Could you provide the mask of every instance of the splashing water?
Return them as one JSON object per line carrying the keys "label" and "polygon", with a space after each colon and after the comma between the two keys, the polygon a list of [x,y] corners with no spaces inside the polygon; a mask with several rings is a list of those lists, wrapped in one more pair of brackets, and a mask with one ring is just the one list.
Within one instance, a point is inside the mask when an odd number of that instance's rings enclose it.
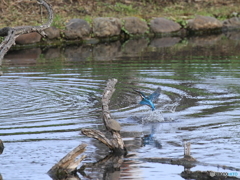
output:
{"label": "splashing water", "polygon": [[160,122],[165,121],[165,120],[161,111],[160,110],[156,110],[154,111],[148,111],[150,112],[148,116],[144,116],[142,119],[142,123],[155,122]]}

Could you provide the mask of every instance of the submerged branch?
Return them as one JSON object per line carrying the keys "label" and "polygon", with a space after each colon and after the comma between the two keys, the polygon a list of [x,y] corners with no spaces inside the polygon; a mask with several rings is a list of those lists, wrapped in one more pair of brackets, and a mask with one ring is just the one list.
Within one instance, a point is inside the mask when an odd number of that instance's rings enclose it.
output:
{"label": "submerged branch", "polygon": [[190,155],[191,153],[190,154],[191,148],[191,143],[189,142],[187,142],[183,144],[184,150],[184,157],[179,159],[177,158],[158,158],[160,157],[146,158],[142,159],[142,160],[150,162],[156,162],[166,164],[181,165],[185,167],[185,169],[189,169],[195,166],[198,161]]}
{"label": "submerged branch", "polygon": [[4,145],[1,139],[0,140],[0,154],[2,154],[4,149]]}
{"label": "submerged branch", "polygon": [[[98,172],[100,170],[103,177],[100,178],[103,179],[120,179],[120,168],[123,162],[123,156],[116,156],[112,154],[108,154],[105,158],[102,159],[97,162],[93,163],[87,163],[82,166],[81,167],[78,171],[81,175],[88,178],[89,179],[94,179],[90,176],[92,175],[88,175],[85,173],[85,169],[89,168],[92,172],[95,168]],[[95,178],[97,179],[96,176]]]}
{"label": "submerged branch", "polygon": [[[240,169],[232,167],[216,165],[205,163],[200,162],[193,158],[190,154],[191,147],[191,143],[189,142],[183,144],[184,146],[184,157],[179,159],[177,158],[161,158],[157,157],[147,158],[141,158],[141,160],[149,162],[154,162],[158,163],[176,165],[180,165],[184,166],[184,170],[181,174],[181,176],[185,179],[204,179],[209,180],[207,179],[216,180],[236,180],[240,178],[229,176],[229,174],[227,173],[222,173],[211,171],[191,171],[190,169],[198,165],[207,166],[215,166],[219,168],[220,167],[224,169],[239,171]],[[237,176],[237,173],[233,174],[235,176]]]}

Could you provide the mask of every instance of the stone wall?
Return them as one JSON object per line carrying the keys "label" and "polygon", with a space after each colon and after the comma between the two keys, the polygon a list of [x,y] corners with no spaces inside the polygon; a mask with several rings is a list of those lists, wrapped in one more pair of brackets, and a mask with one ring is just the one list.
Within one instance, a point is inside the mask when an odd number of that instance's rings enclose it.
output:
{"label": "stone wall", "polygon": [[[45,30],[47,36],[45,39],[46,44],[47,42],[55,39],[68,42],[69,41],[73,41],[82,42],[91,41],[94,39],[98,41],[106,39],[108,40],[115,39],[120,39],[124,38],[127,39],[137,37],[150,37],[154,36],[161,37],[171,36],[182,37],[194,34],[211,34],[218,33],[240,29],[240,17],[235,17],[231,18],[224,21],[220,21],[213,17],[203,16],[197,16],[193,19],[188,20],[185,29],[179,24],[173,21],[166,18],[161,17],[157,17],[153,18],[148,22],[146,20],[135,17],[125,17],[120,19],[112,17],[102,17],[94,18],[91,24],[82,19],[72,19],[67,22],[63,31],[54,27],[51,27]],[[16,39],[16,43],[21,45],[25,44],[29,44],[38,43],[44,39],[37,33],[32,33],[28,34],[22,35]]]}

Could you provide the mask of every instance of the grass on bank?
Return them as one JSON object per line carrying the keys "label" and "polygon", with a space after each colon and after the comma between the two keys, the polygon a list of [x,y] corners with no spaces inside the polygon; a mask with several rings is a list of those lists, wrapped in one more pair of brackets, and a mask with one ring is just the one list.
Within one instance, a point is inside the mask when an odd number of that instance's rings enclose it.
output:
{"label": "grass on bank", "polygon": [[[63,30],[67,21],[73,18],[80,18],[84,19],[91,24],[93,18],[98,17],[117,17],[119,18],[127,16],[135,16],[149,21],[152,17],[166,17],[180,23],[180,24],[185,25],[187,19],[193,18],[197,15],[201,15],[215,17],[222,20],[238,15],[239,11],[240,0],[204,0],[196,2],[186,2],[183,0],[174,0],[170,1],[162,0],[138,0],[140,1],[132,0],[87,0],[47,0],[52,6],[55,14],[53,25]],[[46,10],[42,7],[42,12],[43,16],[41,18],[41,10],[39,5],[34,1],[20,0],[22,1],[5,0],[0,2],[1,17],[0,28],[8,26],[33,25],[41,24],[46,18]]]}

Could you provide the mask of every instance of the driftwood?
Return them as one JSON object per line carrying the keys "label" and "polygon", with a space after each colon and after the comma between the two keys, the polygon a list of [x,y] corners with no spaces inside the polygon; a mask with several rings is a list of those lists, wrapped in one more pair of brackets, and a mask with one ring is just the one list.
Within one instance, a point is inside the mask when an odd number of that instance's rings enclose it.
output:
{"label": "driftwood", "polygon": [[64,179],[65,177],[69,177],[69,175],[73,175],[77,173],[76,172],[78,166],[81,162],[86,156],[84,155],[78,159],[76,161],[76,157],[85,151],[86,144],[82,144],[78,146],[70,152],[64,157],[48,171],[48,174],[54,179]]}
{"label": "driftwood", "polygon": [[6,36],[2,43],[0,45],[0,67],[2,64],[2,60],[4,56],[11,47],[11,46],[15,44],[15,40],[19,35],[26,34],[32,32],[37,32],[43,36],[47,36],[46,35],[43,30],[49,27],[50,27],[51,24],[53,20],[53,12],[51,7],[48,3],[43,0],[37,0],[38,3],[42,5],[47,9],[48,15],[48,20],[45,24],[38,26],[29,26],[13,27],[15,28],[9,27],[5,27],[1,29],[0,30],[0,36]]}
{"label": "driftwood", "polygon": [[111,139],[107,138],[105,134],[97,130],[91,129],[83,129],[81,130],[82,134],[83,134],[89,137],[94,138],[98,140],[107,146],[113,153],[118,155],[122,155],[127,153],[125,146],[120,134],[120,128],[121,128],[118,122],[112,119],[109,109],[109,105],[110,99],[115,90],[115,84],[117,83],[117,79],[109,79],[106,87],[104,90],[102,98],[102,108],[103,118],[103,122],[106,128],[111,134]]}

